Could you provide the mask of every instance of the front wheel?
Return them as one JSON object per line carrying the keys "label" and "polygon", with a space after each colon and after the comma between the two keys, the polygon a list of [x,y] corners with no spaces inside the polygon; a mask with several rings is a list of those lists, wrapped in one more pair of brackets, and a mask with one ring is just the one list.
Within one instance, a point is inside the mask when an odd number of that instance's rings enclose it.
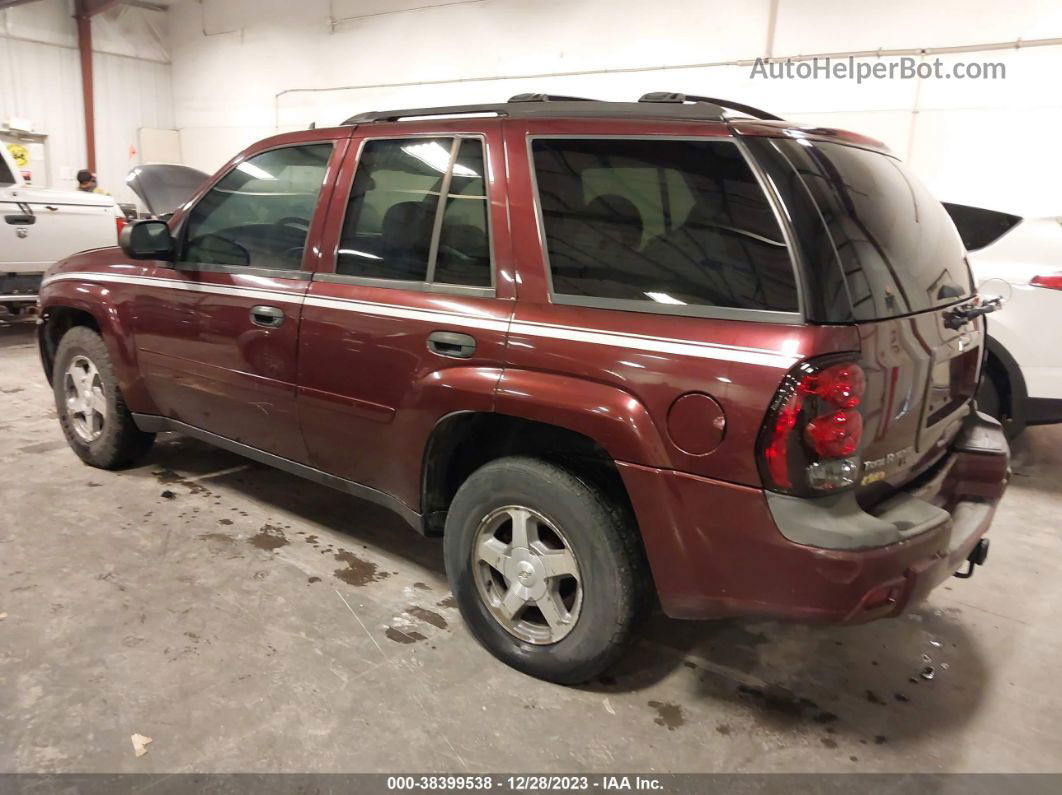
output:
{"label": "front wheel", "polygon": [[155,434],[144,433],[137,428],[121,394],[105,344],[99,334],[87,327],[79,326],[71,329],[62,337],[56,354],[52,379],[57,411],[62,429],[71,448],[86,464],[103,469],[116,469],[133,463],[151,448]]}
{"label": "front wheel", "polygon": [[630,639],[645,604],[648,588],[644,556],[630,511],[566,469],[536,459],[513,457],[490,462],[472,474],[457,492],[447,516],[444,539],[446,570],[462,616],[476,638],[496,657],[526,674],[564,684],[576,684],[590,679],[615,662]]}

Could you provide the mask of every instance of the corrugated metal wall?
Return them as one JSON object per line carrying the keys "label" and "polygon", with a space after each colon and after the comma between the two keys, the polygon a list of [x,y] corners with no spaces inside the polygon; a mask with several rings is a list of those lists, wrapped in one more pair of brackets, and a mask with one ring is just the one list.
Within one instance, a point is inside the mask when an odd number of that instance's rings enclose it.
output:
{"label": "corrugated metal wall", "polygon": [[[62,188],[76,187],[75,172],[86,165],[80,73],[76,33],[71,0],[43,0],[0,12],[0,124],[12,117],[31,119],[36,132],[48,134],[49,174],[34,181]],[[97,168],[100,186],[122,201],[135,200],[124,184],[125,173],[138,161],[134,151],[139,127],[173,127],[173,106],[170,58],[166,47],[165,14],[140,8],[120,7],[93,20],[96,111]]]}

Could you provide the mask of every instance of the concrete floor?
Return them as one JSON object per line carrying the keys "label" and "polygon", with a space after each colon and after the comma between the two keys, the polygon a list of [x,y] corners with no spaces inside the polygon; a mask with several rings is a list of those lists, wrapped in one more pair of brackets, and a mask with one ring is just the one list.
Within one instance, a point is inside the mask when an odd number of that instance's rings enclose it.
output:
{"label": "concrete floor", "polygon": [[[161,440],[144,466],[117,474],[86,468],[65,446],[38,362],[31,325],[0,330],[0,614],[0,772],[536,771],[629,772],[770,771],[1059,771],[1062,767],[1062,642],[1057,627],[1061,603],[1062,427],[1033,429],[1015,446],[1014,480],[995,522],[991,561],[970,581],[951,580],[911,616],[846,630],[729,622],[687,623],[657,617],[620,668],[593,685],[571,690],[530,679],[496,662],[466,633],[446,587],[439,541],[420,538],[385,511],[178,436]],[[135,758],[130,738],[135,732],[153,738],[146,755]],[[919,677],[927,664],[936,670],[932,681]]]}

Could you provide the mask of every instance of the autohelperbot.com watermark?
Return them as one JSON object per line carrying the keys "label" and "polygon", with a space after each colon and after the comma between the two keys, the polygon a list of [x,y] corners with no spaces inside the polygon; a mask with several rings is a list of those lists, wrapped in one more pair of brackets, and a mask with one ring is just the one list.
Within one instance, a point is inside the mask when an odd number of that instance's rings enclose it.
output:
{"label": "autohelperbot.com watermark", "polygon": [[783,80],[811,80],[818,79],[853,80],[858,84],[873,80],[919,79],[994,80],[1006,79],[1006,64],[999,62],[971,61],[956,61],[948,64],[939,58],[928,59],[912,56],[903,56],[887,60],[875,59],[858,59],[854,56],[835,58],[826,56],[800,60],[771,60],[757,58],[752,67],[750,77],[754,79]]}

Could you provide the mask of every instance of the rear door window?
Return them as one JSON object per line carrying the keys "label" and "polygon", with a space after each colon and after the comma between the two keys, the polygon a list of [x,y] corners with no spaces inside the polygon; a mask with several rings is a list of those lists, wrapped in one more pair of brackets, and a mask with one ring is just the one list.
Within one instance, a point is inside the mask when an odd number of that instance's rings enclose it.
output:
{"label": "rear door window", "polygon": [[337,257],[336,274],[391,281],[442,284],[489,288],[492,283],[483,146],[482,140],[471,138],[410,138],[367,140],[363,146],[348,204]]}
{"label": "rear door window", "polygon": [[583,303],[629,309],[712,314],[712,310],[758,310],[795,313],[798,309],[797,289],[790,253],[774,210],[744,156],[733,141],[623,138],[581,139],[535,138],[531,144],[554,298],[559,303]]}
{"label": "rear door window", "polygon": [[1022,220],[1020,216],[970,206],[948,203],[944,203],[944,207],[954,222],[965,247],[969,251],[975,251],[990,245],[1007,233]]}

